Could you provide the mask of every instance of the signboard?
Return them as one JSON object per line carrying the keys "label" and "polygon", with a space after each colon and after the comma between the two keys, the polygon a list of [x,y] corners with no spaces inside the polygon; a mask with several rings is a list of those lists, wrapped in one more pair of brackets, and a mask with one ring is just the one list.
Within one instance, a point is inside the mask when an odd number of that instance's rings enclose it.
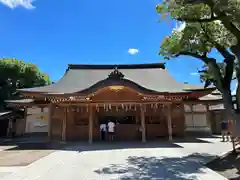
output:
{"label": "signboard", "polygon": [[44,116],[40,116],[36,119],[45,120],[49,119],[48,118]]}

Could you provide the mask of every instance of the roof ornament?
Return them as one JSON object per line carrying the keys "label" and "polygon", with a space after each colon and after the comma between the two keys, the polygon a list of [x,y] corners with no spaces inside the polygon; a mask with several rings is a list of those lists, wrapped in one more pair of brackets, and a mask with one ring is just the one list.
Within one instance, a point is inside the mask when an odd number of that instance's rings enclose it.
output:
{"label": "roof ornament", "polygon": [[108,78],[111,79],[119,80],[124,78],[124,77],[123,73],[120,72],[116,66],[113,71],[108,75]]}

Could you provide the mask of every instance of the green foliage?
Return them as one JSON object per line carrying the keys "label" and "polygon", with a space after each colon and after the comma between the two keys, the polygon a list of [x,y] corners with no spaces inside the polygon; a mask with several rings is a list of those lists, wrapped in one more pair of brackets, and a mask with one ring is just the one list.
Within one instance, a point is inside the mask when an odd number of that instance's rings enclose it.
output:
{"label": "green foliage", "polygon": [[240,13],[240,1],[238,0],[163,0],[162,4],[157,4],[156,9],[158,13],[164,16],[169,15],[174,19],[178,20],[182,20],[186,21],[189,20],[193,21],[197,21],[201,20],[206,22],[206,21],[210,22],[211,21],[218,20],[231,22],[238,26]]}
{"label": "green foliage", "polygon": [[240,13],[240,1],[238,0],[179,0],[163,0],[163,2],[155,7],[157,11],[160,15],[160,17],[164,17],[169,16],[173,19],[179,21],[188,23],[194,23],[201,24],[208,32],[213,41],[218,43],[226,47],[226,46],[230,48],[240,42],[240,19],[239,21]]}
{"label": "green foliage", "polygon": [[165,58],[169,59],[170,57],[174,57],[178,56],[182,52],[189,52],[201,55],[211,52],[212,49],[216,47],[216,44],[220,44],[223,48],[227,48],[236,42],[236,38],[230,33],[226,30],[224,26],[218,21],[214,21],[216,22],[202,23],[185,23],[185,28],[180,30],[179,29],[175,29],[173,30],[171,35],[166,37],[162,42],[159,54],[164,56]]}
{"label": "green foliage", "polygon": [[207,41],[203,32],[201,28],[200,24],[194,23],[186,23],[185,28],[181,30],[175,29],[173,30],[171,35],[166,37],[162,43],[161,46],[159,54],[162,55],[167,58],[176,57],[179,55],[184,52],[188,52],[195,53],[199,55],[210,52],[213,46],[212,44]]}
{"label": "green foliage", "polygon": [[[209,69],[207,65],[203,65],[203,67],[198,72],[200,76],[200,79],[202,83],[205,83],[205,87],[207,87],[211,85],[215,85],[216,87],[216,83],[214,75]],[[221,76],[223,79],[226,73],[226,63],[222,62],[223,63],[217,63],[218,66],[220,70]],[[233,75],[232,80],[236,79],[236,72],[234,72]]]}
{"label": "green foliage", "polygon": [[[165,0],[155,8],[162,18],[169,16],[174,20],[183,23],[185,27],[181,28],[175,28],[170,35],[165,38],[161,45],[159,53],[167,59],[170,59],[182,55],[189,56],[200,59],[205,65],[202,71],[200,71],[200,79],[205,82],[205,88],[211,84],[214,84],[221,93],[229,94],[225,92],[230,92],[230,86],[233,74],[235,56],[230,53],[230,48],[234,46],[240,42],[236,32],[236,28],[233,28],[231,22],[234,20],[228,17],[231,15],[218,11],[223,8],[222,3],[215,2],[219,0]],[[211,56],[210,52],[214,50],[216,50],[224,57],[224,61],[217,63],[217,59]],[[229,103],[229,100],[224,101]]]}
{"label": "green foliage", "polygon": [[[200,79],[202,83],[205,83],[205,87],[207,87],[211,85],[215,85],[216,87],[216,81],[214,75],[209,69],[207,65],[204,65],[201,70],[199,70]],[[226,65],[225,63],[219,63],[217,64],[220,70],[220,72],[223,79],[225,74]]]}
{"label": "green foliage", "polygon": [[156,8],[157,12],[162,16],[160,17],[165,17],[169,16],[176,20],[185,19],[185,18],[189,19],[190,16],[192,19],[196,19],[209,18],[211,17],[211,10],[208,5],[202,4],[196,4],[194,5],[190,4],[184,5],[181,3],[177,1],[173,0],[163,0],[163,2],[162,3],[157,5]]}
{"label": "green foliage", "polygon": [[51,84],[51,81],[48,75],[44,73],[40,72],[39,68],[35,65],[30,63],[27,63],[21,60],[14,59],[8,58],[3,58],[5,59],[0,59],[0,104],[3,104],[4,100],[13,98],[14,96],[18,96],[16,93],[16,89],[23,88],[29,88],[38,86],[42,86],[46,85]]}

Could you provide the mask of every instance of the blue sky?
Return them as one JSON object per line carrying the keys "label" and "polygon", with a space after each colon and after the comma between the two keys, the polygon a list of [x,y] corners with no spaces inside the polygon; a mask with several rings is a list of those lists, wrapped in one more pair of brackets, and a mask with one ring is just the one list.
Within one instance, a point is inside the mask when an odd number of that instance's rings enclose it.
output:
{"label": "blue sky", "polygon": [[[164,62],[162,57],[158,56],[159,45],[166,35],[170,34],[172,29],[176,26],[174,22],[156,22],[159,18],[154,9],[159,0],[125,0],[121,1],[105,0],[95,0],[91,1],[85,0],[0,0],[0,57],[12,57],[31,62],[38,65],[42,71],[47,72],[54,81],[58,80],[63,74],[68,64],[73,63],[107,64],[138,63]],[[167,67],[172,75],[179,81],[186,81],[192,83],[199,83],[199,77],[196,75],[197,69],[201,67],[201,61],[186,57],[181,57],[167,62]]]}

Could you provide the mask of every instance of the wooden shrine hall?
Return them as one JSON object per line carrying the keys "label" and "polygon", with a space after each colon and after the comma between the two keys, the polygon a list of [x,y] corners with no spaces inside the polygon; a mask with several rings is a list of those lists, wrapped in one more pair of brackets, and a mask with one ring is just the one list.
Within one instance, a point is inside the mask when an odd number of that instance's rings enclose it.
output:
{"label": "wooden shrine hall", "polygon": [[[48,135],[51,140],[69,141],[80,140],[85,140],[91,143],[100,139],[100,124],[112,119],[116,124],[116,140],[134,140],[138,139],[144,142],[149,139],[161,137],[166,137],[171,141],[173,136],[185,136],[185,116],[184,105],[190,102],[197,101],[198,99],[211,93],[216,88],[210,88],[204,89],[202,85],[192,85],[181,82],[177,82],[168,72],[164,64],[157,63],[155,64],[137,64],[115,65],[76,65],[70,64],[63,77],[57,82],[47,86],[24,89],[17,90],[25,97],[33,100],[28,103],[24,103],[24,107],[36,106],[43,107],[48,107]],[[140,127],[142,131],[138,131]],[[15,104],[18,104],[16,100]]]}

